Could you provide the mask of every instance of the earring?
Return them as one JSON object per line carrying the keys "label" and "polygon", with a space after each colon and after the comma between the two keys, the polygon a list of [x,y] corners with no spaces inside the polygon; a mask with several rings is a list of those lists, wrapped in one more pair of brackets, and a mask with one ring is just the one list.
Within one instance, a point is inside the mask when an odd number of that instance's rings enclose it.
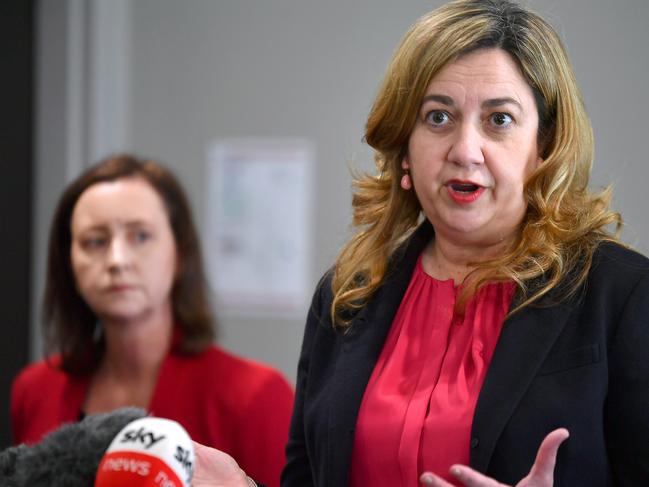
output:
{"label": "earring", "polygon": [[401,188],[405,190],[405,191],[409,191],[412,187],[412,182],[409,173],[408,169],[404,169],[405,173],[402,177],[400,183]]}

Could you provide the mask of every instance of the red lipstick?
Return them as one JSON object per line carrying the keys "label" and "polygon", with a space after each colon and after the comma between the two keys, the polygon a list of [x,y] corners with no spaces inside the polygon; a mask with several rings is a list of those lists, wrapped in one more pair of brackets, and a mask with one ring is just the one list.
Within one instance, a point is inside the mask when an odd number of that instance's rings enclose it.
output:
{"label": "red lipstick", "polygon": [[485,189],[484,187],[471,181],[457,180],[451,180],[446,183],[446,187],[449,195],[452,200],[459,204],[469,204],[477,200],[483,193]]}

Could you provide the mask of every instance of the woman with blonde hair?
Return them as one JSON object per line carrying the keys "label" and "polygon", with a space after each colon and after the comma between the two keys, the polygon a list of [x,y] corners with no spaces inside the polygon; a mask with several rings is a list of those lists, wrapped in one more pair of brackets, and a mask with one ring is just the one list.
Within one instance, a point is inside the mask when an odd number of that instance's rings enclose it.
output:
{"label": "woman with blonde hair", "polygon": [[517,484],[521,486],[633,486],[649,484],[649,365],[649,260],[618,242],[621,217],[609,209],[610,191],[591,192],[587,186],[593,157],[592,131],[567,54],[553,28],[537,15],[509,0],[454,0],[415,22],[397,49],[368,118],[365,139],[376,150],[376,174],[357,177],[353,201],[355,232],[317,288],[309,314],[298,369],[296,398],[282,486],[411,486],[420,483],[437,487]]}

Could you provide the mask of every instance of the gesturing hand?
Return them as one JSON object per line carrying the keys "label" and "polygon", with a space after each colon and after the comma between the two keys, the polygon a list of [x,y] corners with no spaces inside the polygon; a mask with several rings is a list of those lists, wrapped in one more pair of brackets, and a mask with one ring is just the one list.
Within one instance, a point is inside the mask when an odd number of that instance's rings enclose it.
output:
{"label": "gesturing hand", "polygon": [[[540,446],[534,463],[528,475],[519,482],[515,487],[552,487],[557,453],[561,443],[567,439],[569,434],[566,429],[562,428],[553,431],[546,436]],[[469,467],[461,465],[452,465],[451,472],[464,487],[507,487],[506,485],[477,472]],[[424,472],[419,479],[424,486],[437,487],[453,487],[452,485],[430,472]]]}
{"label": "gesturing hand", "polygon": [[244,471],[238,465],[232,457],[218,450],[194,442],[196,461],[192,483],[192,487],[249,487],[251,486]]}

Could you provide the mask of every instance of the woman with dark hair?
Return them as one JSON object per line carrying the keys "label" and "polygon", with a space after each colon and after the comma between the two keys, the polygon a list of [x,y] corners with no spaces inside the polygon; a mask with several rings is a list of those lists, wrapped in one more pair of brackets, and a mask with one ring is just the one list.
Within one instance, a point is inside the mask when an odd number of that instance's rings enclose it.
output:
{"label": "woman with dark hair", "polygon": [[[455,0],[425,15],[412,26],[395,52],[368,118],[365,139],[375,151],[376,173],[357,178],[353,202],[356,231],[318,287],[309,313],[298,368],[295,403],[282,487],[411,486],[416,485],[490,487],[516,484],[521,487],[577,486],[592,487],[649,485],[649,260],[618,241],[621,217],[609,208],[610,191],[594,192],[587,187],[593,156],[592,131],[569,60],[555,30],[534,12],[508,0]],[[196,485],[246,485],[230,460],[218,452],[199,449]]]}
{"label": "woman with dark hair", "polygon": [[123,155],[108,158],[84,173],[66,188],[56,208],[50,235],[44,310],[44,326],[49,359],[25,368],[13,383],[11,411],[15,441],[33,443],[64,422],[74,421],[85,415],[129,405],[147,409],[154,415],[176,420],[185,427],[193,439],[232,454],[254,475],[271,485],[278,485],[293,398],[292,388],[279,373],[268,367],[234,356],[213,345],[214,331],[198,238],[186,196],[173,174],[156,162]]}

